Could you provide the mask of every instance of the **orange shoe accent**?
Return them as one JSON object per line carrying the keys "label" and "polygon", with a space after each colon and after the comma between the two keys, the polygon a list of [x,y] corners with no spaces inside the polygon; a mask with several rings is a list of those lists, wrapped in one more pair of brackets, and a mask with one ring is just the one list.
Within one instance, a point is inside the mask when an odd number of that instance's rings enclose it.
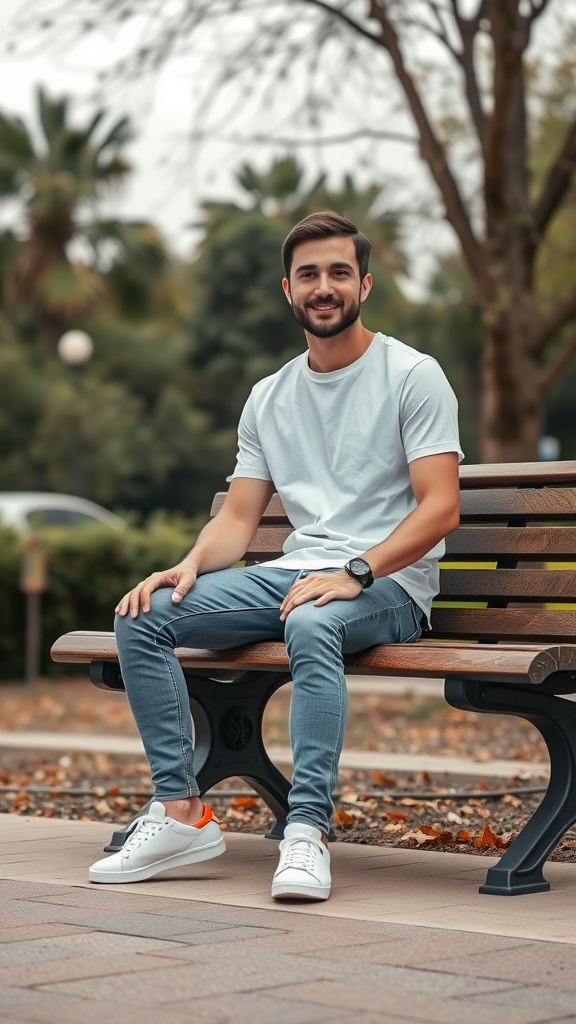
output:
{"label": "orange shoe accent", "polygon": [[200,829],[209,823],[213,818],[213,813],[211,807],[208,805],[203,805],[203,814],[201,818],[195,823],[193,827]]}

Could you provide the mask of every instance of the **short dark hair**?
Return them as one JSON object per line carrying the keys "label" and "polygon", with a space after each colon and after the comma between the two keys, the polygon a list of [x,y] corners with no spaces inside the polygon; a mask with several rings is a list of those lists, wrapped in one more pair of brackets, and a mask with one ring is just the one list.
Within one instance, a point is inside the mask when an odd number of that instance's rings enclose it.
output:
{"label": "short dark hair", "polygon": [[309,215],[299,222],[289,233],[282,246],[282,258],[286,278],[289,279],[294,249],[299,243],[314,239],[338,236],[344,236],[351,237],[354,245],[361,281],[368,272],[369,260],[372,244],[365,234],[359,231],[352,221],[331,210],[326,210]]}

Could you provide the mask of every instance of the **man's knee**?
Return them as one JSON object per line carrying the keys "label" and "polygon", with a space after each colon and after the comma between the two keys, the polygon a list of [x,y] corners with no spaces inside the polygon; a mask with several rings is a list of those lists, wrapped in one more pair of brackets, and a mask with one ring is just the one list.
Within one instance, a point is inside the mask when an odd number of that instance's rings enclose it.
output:
{"label": "man's knee", "polygon": [[157,637],[161,627],[161,623],[169,618],[171,609],[175,607],[171,601],[171,591],[165,587],[152,593],[150,599],[150,611],[144,612],[140,609],[138,614],[135,618],[129,613],[124,616],[115,615],[114,630],[119,648],[133,642],[139,642],[150,637]]}
{"label": "man's knee", "polygon": [[326,606],[315,607],[313,602],[308,602],[293,609],[289,614],[285,623],[285,637],[288,647],[313,648],[318,645],[331,644],[341,644],[343,635],[341,624]]}

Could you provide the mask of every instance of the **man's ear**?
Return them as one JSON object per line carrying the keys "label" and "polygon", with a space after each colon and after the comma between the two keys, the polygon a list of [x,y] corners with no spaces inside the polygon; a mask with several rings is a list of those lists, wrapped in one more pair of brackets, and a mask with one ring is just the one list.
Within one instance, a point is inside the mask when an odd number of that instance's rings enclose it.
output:
{"label": "man's ear", "polygon": [[290,292],[289,282],[287,278],[282,278],[282,287],[286,297],[290,305],[292,305],[292,301],[291,297]]}
{"label": "man's ear", "polygon": [[361,283],[360,296],[360,301],[363,302],[368,296],[372,288],[372,274],[366,274]]}

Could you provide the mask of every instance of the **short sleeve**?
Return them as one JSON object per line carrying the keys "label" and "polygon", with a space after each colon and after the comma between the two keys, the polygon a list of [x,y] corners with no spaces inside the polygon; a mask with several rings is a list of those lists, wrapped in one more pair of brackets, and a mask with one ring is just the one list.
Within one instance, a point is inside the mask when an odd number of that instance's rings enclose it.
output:
{"label": "short sleeve", "polygon": [[236,478],[246,478],[266,480],[272,479],[259,439],[255,414],[253,392],[245,404],[239,423],[238,432],[238,449],[235,468],[232,474],[226,478],[227,483]]}
{"label": "short sleeve", "polygon": [[460,462],[464,457],[459,440],[457,399],[446,377],[438,363],[433,358],[425,358],[418,362],[410,371],[404,383],[400,406],[402,440],[408,463],[421,457],[448,452],[456,452]]}

